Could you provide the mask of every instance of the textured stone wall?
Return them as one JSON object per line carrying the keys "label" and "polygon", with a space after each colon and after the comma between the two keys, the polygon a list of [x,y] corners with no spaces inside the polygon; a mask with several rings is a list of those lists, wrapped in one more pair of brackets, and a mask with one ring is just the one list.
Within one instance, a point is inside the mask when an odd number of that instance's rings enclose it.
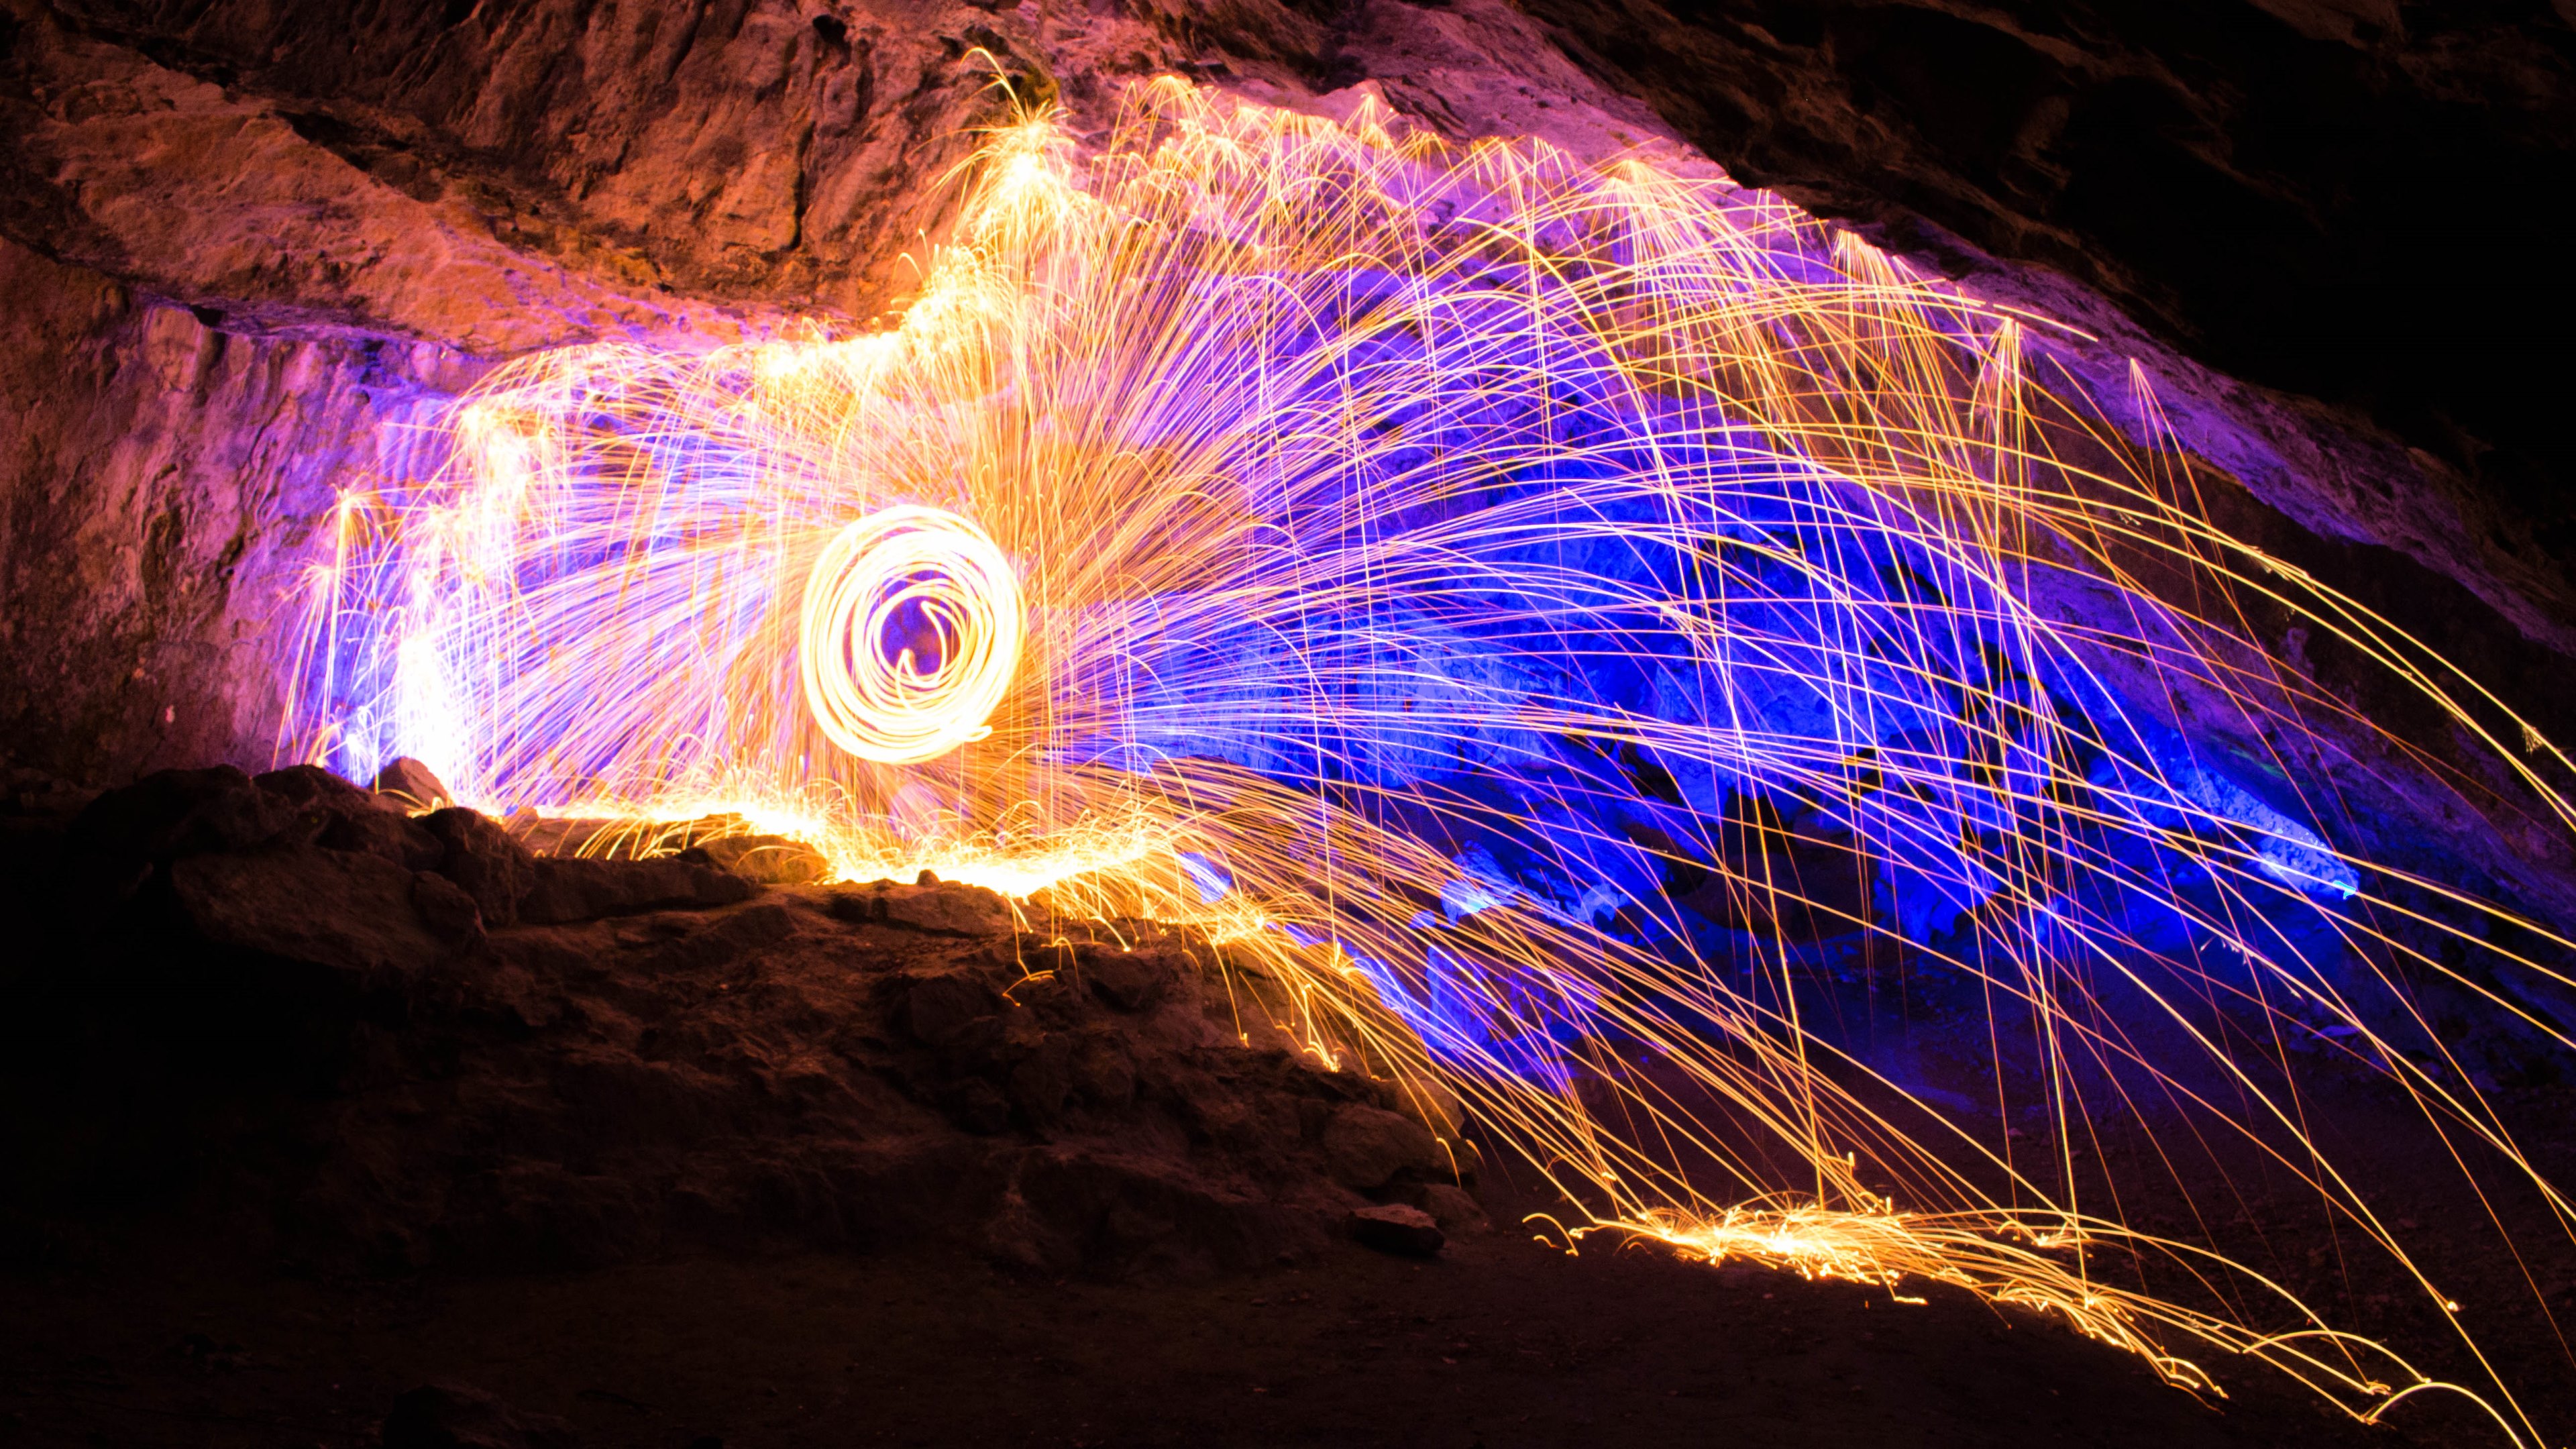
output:
{"label": "textured stone wall", "polygon": [[286,607],[325,529],[337,487],[416,469],[418,430],[441,387],[461,384],[473,366],[449,348],[368,337],[241,334],[221,329],[215,313],[153,298],[124,283],[0,242],[0,296],[9,297],[10,346],[0,350],[0,732],[11,752],[76,777],[115,778],[161,766],[264,755],[276,727],[277,681],[283,672],[269,624]]}

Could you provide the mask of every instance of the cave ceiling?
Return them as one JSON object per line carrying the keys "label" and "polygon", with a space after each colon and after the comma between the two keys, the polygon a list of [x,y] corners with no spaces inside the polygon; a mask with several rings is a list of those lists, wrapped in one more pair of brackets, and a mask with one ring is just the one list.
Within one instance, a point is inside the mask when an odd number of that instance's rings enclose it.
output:
{"label": "cave ceiling", "polygon": [[2134,360],[2156,384],[2198,457],[2246,487],[2246,527],[2351,588],[2548,720],[2576,639],[2575,536],[2553,348],[2576,309],[2549,231],[2576,132],[2575,32],[2552,7],[2333,0],[2011,4],[1604,0],[1312,3],[857,4],[811,0],[386,0],[382,3],[5,0],[0,17],[0,251],[15,337],[0,370],[9,748],[65,768],[114,775],[157,762],[261,755],[275,727],[264,622],[339,477],[416,468],[412,427],[498,359],[594,337],[713,342],[820,319],[860,326],[898,303],[954,198],[948,178],[999,107],[993,76],[1096,127],[1123,81],[1168,72],[1271,102],[1330,109],[1360,85],[1446,135],[1536,135],[1596,159],[1638,149],[1774,190],[1994,299],[2051,313],[2100,339],[2060,358],[2084,385],[2111,388]]}

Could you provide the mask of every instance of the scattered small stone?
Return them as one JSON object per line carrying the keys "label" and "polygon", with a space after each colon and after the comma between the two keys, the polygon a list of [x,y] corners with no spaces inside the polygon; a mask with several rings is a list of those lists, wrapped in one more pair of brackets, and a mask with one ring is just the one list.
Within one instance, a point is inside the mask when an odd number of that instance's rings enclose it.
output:
{"label": "scattered small stone", "polygon": [[419,1386],[397,1397],[382,1426],[383,1449],[571,1449],[578,1442],[570,1426],[560,1419],[515,1411],[490,1394],[465,1384],[445,1383]]}
{"label": "scattered small stone", "polygon": [[1427,1258],[1437,1254],[1447,1239],[1436,1221],[1424,1211],[1396,1203],[1354,1209],[1347,1220],[1351,1236],[1364,1247],[1400,1256]]}

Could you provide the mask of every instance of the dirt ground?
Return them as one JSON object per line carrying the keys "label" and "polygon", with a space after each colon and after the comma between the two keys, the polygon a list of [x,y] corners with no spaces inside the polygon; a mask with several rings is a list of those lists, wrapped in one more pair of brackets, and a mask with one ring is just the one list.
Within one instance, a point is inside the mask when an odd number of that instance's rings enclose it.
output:
{"label": "dirt ground", "polygon": [[0,1444],[235,1447],[373,1445],[394,1396],[430,1380],[471,1383],[523,1413],[559,1416],[590,1446],[1209,1445],[1493,1449],[1561,1445],[2321,1446],[2504,1442],[2453,1413],[2417,1412],[2398,1429],[2362,1429],[2271,1383],[2236,1381],[2223,1404],[2164,1387],[2142,1363],[2051,1324],[1936,1292],[1927,1306],[1894,1305],[1885,1292],[1740,1268],[1714,1269],[1596,1240],[1575,1258],[1507,1226],[1458,1241],[1428,1264],[1339,1247],[1310,1263],[1244,1276],[1111,1284],[1031,1280],[943,1254],[690,1259],[561,1275],[339,1282],[288,1279],[181,1254],[0,1285]]}

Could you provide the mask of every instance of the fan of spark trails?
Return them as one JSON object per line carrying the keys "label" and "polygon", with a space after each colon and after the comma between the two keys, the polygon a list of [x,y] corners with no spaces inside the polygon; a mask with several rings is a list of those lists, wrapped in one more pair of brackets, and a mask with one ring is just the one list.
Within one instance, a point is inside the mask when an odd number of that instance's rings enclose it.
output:
{"label": "fan of spark trails", "polygon": [[[1592,168],[1533,143],[1450,147],[1391,133],[1382,110],[1322,121],[1154,83],[1133,90],[1113,136],[1086,158],[1042,115],[996,130],[982,151],[956,233],[891,331],[680,354],[619,345],[563,349],[504,367],[452,413],[452,466],[416,496],[346,500],[340,556],[319,584],[301,747],[354,770],[408,752],[487,806],[668,821],[733,809],[821,844],[853,878],[930,868],[1072,909],[1194,922],[1225,942],[1230,968],[1290,983],[1297,1034],[1322,1056],[1443,1092],[1608,1226],[1682,1246],[1894,1285],[1919,1276],[2046,1308],[2202,1387],[2190,1344],[2259,1355],[2362,1415],[2426,1384],[2390,1350],[2336,1333],[2282,1290],[2201,1250],[2138,1233],[2062,1152],[2037,1159],[1963,1119],[2033,1120],[2071,1142],[2091,1112],[2136,1105],[2277,1159],[2366,1241],[2405,1262],[2391,1231],[2301,1133],[2285,1030],[2390,1071],[2456,1139],[2529,1176],[2507,1128],[2475,1093],[2382,1037],[2406,970],[2443,973],[2426,933],[2484,952],[2478,930],[2419,919],[2406,935],[2295,789],[2251,789],[2177,729],[2179,698],[2252,740],[2368,732],[2226,621],[2244,590],[2399,673],[2473,733],[2493,705],[2366,613],[2219,533],[2188,505],[2192,479],[2024,377],[2038,322],[1975,304],[1761,196],[1637,163]],[[1840,1047],[1813,1019],[1822,942],[1858,938],[1981,984],[1998,1056],[1995,1097],[1952,1120]],[[991,545],[1017,580],[908,562],[886,587],[931,589],[941,613],[893,639],[898,596],[843,586],[848,531],[896,511]],[[814,672],[873,668],[900,692],[974,649],[984,696],[870,759],[865,690],[818,723]],[[2555,817],[2567,807],[2517,754],[2485,741]],[[799,656],[826,595],[844,632]]]}

